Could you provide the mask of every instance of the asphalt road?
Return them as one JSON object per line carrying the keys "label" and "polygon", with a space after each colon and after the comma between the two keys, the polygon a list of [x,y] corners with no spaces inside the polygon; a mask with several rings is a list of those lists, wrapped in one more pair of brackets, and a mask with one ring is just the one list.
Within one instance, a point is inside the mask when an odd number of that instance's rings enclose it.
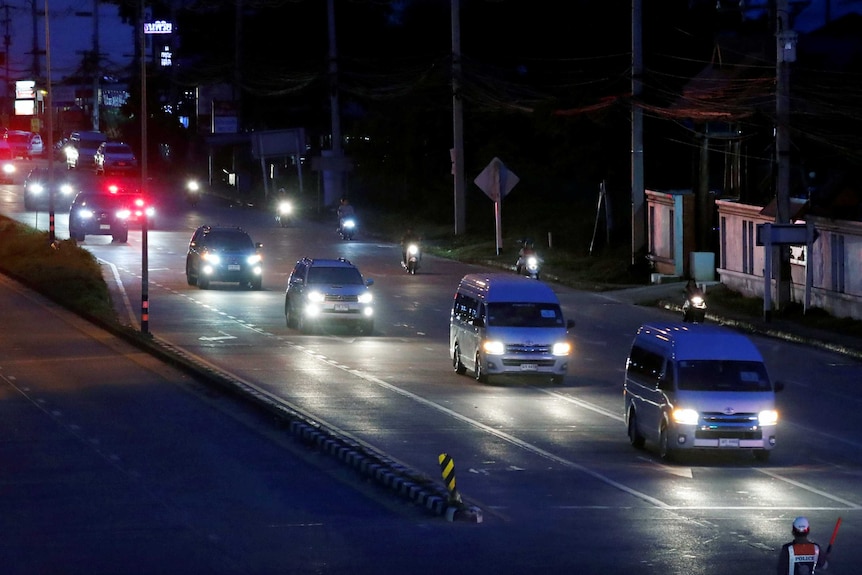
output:
{"label": "asphalt road", "polygon": [[[451,372],[445,341],[447,308],[456,281],[470,267],[430,257],[419,276],[405,276],[398,266],[398,248],[361,238],[356,242],[336,242],[331,227],[304,222],[290,230],[275,227],[269,214],[205,202],[193,210],[167,202],[157,230],[150,234],[151,328],[155,334],[278,399],[432,477],[437,477],[437,455],[444,450],[454,455],[462,494],[484,512],[482,524],[449,522],[391,498],[373,499],[385,508],[409,509],[408,519],[394,518],[395,529],[382,528],[374,516],[348,536],[363,553],[349,572],[437,572],[441,569],[501,573],[584,571],[599,573],[712,573],[723,564],[748,574],[772,569],[778,546],[787,539],[791,518],[803,512],[813,519],[815,537],[823,541],[838,515],[844,516],[840,542],[858,538],[860,446],[857,437],[859,363],[835,354],[765,338],[756,338],[773,376],[791,384],[780,399],[783,416],[780,447],[767,467],[735,456],[695,458],[670,467],[627,445],[621,414],[621,368],[635,328],[647,318],[667,318],[667,311],[637,307],[611,296],[558,289],[565,312],[577,321],[575,340],[578,361],[561,387],[526,384],[483,386]],[[312,250],[353,258],[373,278],[380,311],[372,337],[336,332],[305,336],[286,328],[281,310],[286,276],[294,260]],[[183,275],[184,245],[196,224],[214,220],[240,223],[265,245],[267,268],[263,292],[251,292],[227,286],[207,291],[188,286]],[[120,307],[132,322],[140,296],[140,233],[131,233],[128,245],[111,244],[107,238],[90,238],[83,244],[106,263],[106,277],[122,295]],[[862,559],[854,546],[837,547],[833,573]],[[345,564],[309,563],[294,572],[344,573]],[[15,207],[14,190],[0,191],[0,205]],[[370,533],[370,545],[357,541]]]}

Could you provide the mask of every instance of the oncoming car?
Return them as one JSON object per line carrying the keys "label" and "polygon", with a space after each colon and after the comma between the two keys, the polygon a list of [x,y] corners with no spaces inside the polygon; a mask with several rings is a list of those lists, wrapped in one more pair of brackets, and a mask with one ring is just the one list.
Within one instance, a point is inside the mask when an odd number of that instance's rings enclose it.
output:
{"label": "oncoming car", "polygon": [[69,232],[71,237],[77,241],[83,241],[87,235],[111,235],[114,242],[125,244],[128,240],[128,221],[131,211],[130,206],[134,199],[132,194],[108,194],[88,192],[79,192],[70,206],[69,221]]}
{"label": "oncoming car", "polygon": [[286,323],[288,327],[297,327],[304,333],[310,333],[318,323],[331,322],[348,324],[365,334],[372,334],[374,324],[372,292],[368,289],[373,283],[373,279],[364,279],[358,268],[345,258],[331,259],[319,259],[303,258],[297,262],[289,278],[285,296],[285,309]]}
{"label": "oncoming car", "polygon": [[138,161],[132,149],[128,144],[120,142],[103,142],[98,148],[94,155],[94,160],[96,173],[102,175],[109,173],[121,173],[130,172],[136,170],[138,166]]}
{"label": "oncoming car", "polygon": [[188,285],[196,285],[202,289],[207,289],[212,281],[223,282],[235,282],[259,291],[262,287],[263,259],[261,252],[262,244],[253,242],[248,233],[238,227],[225,227],[204,225],[196,229],[190,241],[186,261],[186,276]]}
{"label": "oncoming car", "polygon": [[[38,167],[31,169],[24,182],[24,201],[25,209],[29,211],[40,209],[49,209],[51,202],[51,189],[49,183],[49,172],[47,168]],[[75,195],[75,189],[69,181],[60,177],[59,172],[54,173],[54,191],[53,200],[55,209],[68,209]]]}

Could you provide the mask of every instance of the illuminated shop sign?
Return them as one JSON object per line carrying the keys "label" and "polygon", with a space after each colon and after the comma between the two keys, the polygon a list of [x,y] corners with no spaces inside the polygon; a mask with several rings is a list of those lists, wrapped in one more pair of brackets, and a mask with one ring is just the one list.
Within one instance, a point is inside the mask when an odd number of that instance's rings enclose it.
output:
{"label": "illuminated shop sign", "polygon": [[172,34],[172,23],[162,20],[151,22],[144,22],[144,34]]}

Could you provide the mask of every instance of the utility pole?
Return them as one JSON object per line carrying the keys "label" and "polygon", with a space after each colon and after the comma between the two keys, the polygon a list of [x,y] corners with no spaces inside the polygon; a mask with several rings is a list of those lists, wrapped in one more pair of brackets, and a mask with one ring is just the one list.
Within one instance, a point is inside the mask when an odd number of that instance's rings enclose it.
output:
{"label": "utility pole", "polygon": [[[777,0],[776,8],[776,37],[777,41],[776,64],[776,159],[777,167],[776,190],[776,207],[775,224],[790,224],[789,178],[790,174],[790,138],[789,134],[790,112],[790,64],[796,60],[796,46],[797,34],[792,29],[789,10],[789,0]],[[780,312],[790,301],[791,273],[789,246],[780,245],[772,249],[779,250],[779,257],[774,257],[773,276],[776,281],[776,307]]]}
{"label": "utility pole", "polygon": [[93,86],[92,129],[95,131],[100,131],[100,94],[101,60],[99,36],[99,0],[93,0],[93,68],[92,72],[93,76]]}
{"label": "utility pole", "polygon": [[632,266],[638,265],[638,256],[644,257],[646,245],[645,222],[645,202],[643,144],[643,117],[640,101],[642,90],[643,60],[642,49],[642,0],[632,0],[632,71],[631,84],[632,88],[631,111],[632,122],[631,145],[631,197],[632,209],[631,234]]}
{"label": "utility pole", "polygon": [[454,178],[454,190],[455,236],[464,233],[466,225],[464,148],[463,143],[463,103],[461,93],[461,81],[460,14],[460,0],[451,0],[452,56],[453,129],[452,171]]}
{"label": "utility pole", "polygon": [[32,22],[32,54],[33,58],[32,65],[32,74],[34,79],[41,77],[41,58],[40,60],[41,51],[39,47],[38,22],[39,13],[36,0],[31,0]]}

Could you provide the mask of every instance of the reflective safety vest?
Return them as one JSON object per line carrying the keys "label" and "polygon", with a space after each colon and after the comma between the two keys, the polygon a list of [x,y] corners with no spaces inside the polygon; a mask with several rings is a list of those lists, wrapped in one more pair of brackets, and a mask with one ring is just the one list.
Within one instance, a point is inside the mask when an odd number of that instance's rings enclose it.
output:
{"label": "reflective safety vest", "polygon": [[810,542],[804,543],[794,543],[788,547],[789,559],[789,566],[788,575],[811,575],[815,572],[820,550],[818,545]]}

